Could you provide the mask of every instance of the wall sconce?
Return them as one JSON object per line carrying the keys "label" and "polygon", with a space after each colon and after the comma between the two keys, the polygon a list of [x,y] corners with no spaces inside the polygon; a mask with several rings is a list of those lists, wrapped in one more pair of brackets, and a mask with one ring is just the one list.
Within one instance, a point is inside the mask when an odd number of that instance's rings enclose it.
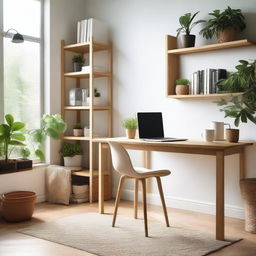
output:
{"label": "wall sconce", "polygon": [[22,43],[24,42],[24,38],[22,34],[18,33],[18,31],[12,28],[10,30],[9,28],[5,34],[6,36],[9,32],[9,31],[13,30],[17,33],[13,34],[11,42],[12,41],[14,43]]}

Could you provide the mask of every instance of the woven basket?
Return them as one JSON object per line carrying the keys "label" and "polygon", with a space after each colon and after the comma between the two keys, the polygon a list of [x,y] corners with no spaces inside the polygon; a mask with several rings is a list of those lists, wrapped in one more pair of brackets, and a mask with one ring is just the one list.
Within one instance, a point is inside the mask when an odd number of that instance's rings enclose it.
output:
{"label": "woven basket", "polygon": [[250,179],[245,179],[240,181],[240,188],[245,210],[245,229],[247,232],[256,233],[256,178],[248,178]]}

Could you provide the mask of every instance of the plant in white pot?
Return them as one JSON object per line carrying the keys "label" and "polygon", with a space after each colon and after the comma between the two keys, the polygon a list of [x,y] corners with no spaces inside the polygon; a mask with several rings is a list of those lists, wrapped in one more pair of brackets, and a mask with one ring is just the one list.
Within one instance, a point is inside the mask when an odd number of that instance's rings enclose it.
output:
{"label": "plant in white pot", "polygon": [[83,151],[81,146],[79,144],[71,143],[64,142],[60,150],[60,154],[64,159],[64,166],[67,167],[68,167],[73,170],[81,170],[82,166],[82,155]]}

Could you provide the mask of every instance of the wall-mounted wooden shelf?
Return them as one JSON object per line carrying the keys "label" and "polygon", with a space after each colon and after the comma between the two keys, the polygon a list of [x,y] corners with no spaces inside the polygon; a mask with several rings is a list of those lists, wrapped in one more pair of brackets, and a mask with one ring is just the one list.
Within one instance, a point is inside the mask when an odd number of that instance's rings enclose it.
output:
{"label": "wall-mounted wooden shelf", "polygon": [[[79,71],[81,72],[72,72],[64,73],[65,78],[66,77],[73,78],[88,78],[90,77],[90,73],[86,72]],[[93,72],[92,76],[96,78],[103,77],[109,77],[110,75],[110,73],[106,72]]]}
{"label": "wall-mounted wooden shelf", "polygon": [[201,95],[203,94],[195,95],[175,95],[175,82],[180,76],[180,71],[179,67],[180,63],[180,55],[194,54],[212,51],[217,51],[234,48],[241,47],[256,46],[256,43],[250,41],[246,39],[223,43],[207,45],[203,46],[178,49],[176,49],[177,42],[177,38],[169,35],[166,35],[166,45],[167,67],[167,98],[184,99],[208,99],[233,96],[237,95],[241,95],[243,93],[223,94],[215,94]]}
{"label": "wall-mounted wooden shelf", "polygon": [[240,93],[234,93],[218,94],[207,94],[203,95],[205,94],[191,95],[169,95],[166,97],[177,99],[206,99],[210,98],[209,99],[219,98],[235,96],[239,96],[243,94],[242,92]]}
{"label": "wall-mounted wooden shelf", "polygon": [[[89,111],[90,109],[90,107],[88,106],[65,106],[64,109],[67,110],[71,110],[69,111],[75,110],[73,111],[80,110]],[[109,106],[93,106],[93,110],[98,111],[107,111],[111,109],[111,107]]]}
{"label": "wall-mounted wooden shelf", "polygon": [[82,137],[76,136],[64,136],[63,138],[64,140],[68,140],[83,141],[89,141],[90,139],[90,137],[80,136]]}
{"label": "wall-mounted wooden shelf", "polygon": [[[85,54],[90,52],[90,42],[86,43],[81,43],[68,45],[64,46],[64,50],[76,53]],[[97,42],[93,42],[93,47],[94,51],[104,51],[110,49],[110,47],[109,45]]]}

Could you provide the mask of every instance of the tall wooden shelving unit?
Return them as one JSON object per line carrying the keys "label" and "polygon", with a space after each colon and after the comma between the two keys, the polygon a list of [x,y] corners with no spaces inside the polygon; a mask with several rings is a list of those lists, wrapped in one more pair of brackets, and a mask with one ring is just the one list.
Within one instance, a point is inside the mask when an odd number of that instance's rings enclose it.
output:
{"label": "tall wooden shelving unit", "polygon": [[[112,137],[112,48],[111,44],[106,44],[95,42],[92,37],[89,43],[81,43],[69,45],[65,45],[65,41],[61,40],[61,113],[64,120],[66,120],[66,111],[74,111],[76,114],[76,122],[80,123],[81,116],[84,111],[89,111],[89,128],[90,130],[89,137],[78,137],[67,135],[63,135],[63,141],[75,141],[78,143],[82,141],[88,141],[89,151],[89,167],[80,171],[73,172],[72,175],[87,177],[89,178],[89,186],[90,190],[89,195],[90,202],[97,201],[98,199],[98,170],[95,170],[94,165],[94,161],[98,154],[96,154],[93,141],[94,137],[94,117],[95,111],[107,111],[108,123],[106,128],[108,137]],[[66,101],[67,88],[66,87],[66,78],[72,78],[76,80],[76,88],[80,88],[80,79],[89,79],[89,84],[88,88],[89,90],[90,102],[88,106],[69,106]],[[90,72],[65,72],[66,52],[71,52],[75,54],[89,54],[89,60]],[[94,98],[94,79],[101,78],[103,77],[107,79],[108,101],[107,106],[94,106],[93,102]],[[107,51],[108,55],[108,72],[96,72],[94,69],[94,52]],[[110,181],[111,183],[110,168],[111,170],[110,153],[108,149],[107,156],[108,161],[105,173],[105,200],[109,200],[111,197],[111,188]]]}
{"label": "tall wooden shelving unit", "polygon": [[241,93],[212,94],[208,94],[188,95],[175,95],[175,82],[180,76],[180,56],[183,55],[200,53],[214,51],[218,51],[235,48],[241,47],[256,46],[256,44],[246,39],[242,40],[239,40],[223,43],[214,44],[195,47],[176,49],[177,43],[177,38],[169,35],[166,35],[166,43],[167,77],[167,97],[171,98],[180,99],[192,99],[199,98],[203,99],[210,98],[216,98],[233,96],[237,96],[243,94]]}

